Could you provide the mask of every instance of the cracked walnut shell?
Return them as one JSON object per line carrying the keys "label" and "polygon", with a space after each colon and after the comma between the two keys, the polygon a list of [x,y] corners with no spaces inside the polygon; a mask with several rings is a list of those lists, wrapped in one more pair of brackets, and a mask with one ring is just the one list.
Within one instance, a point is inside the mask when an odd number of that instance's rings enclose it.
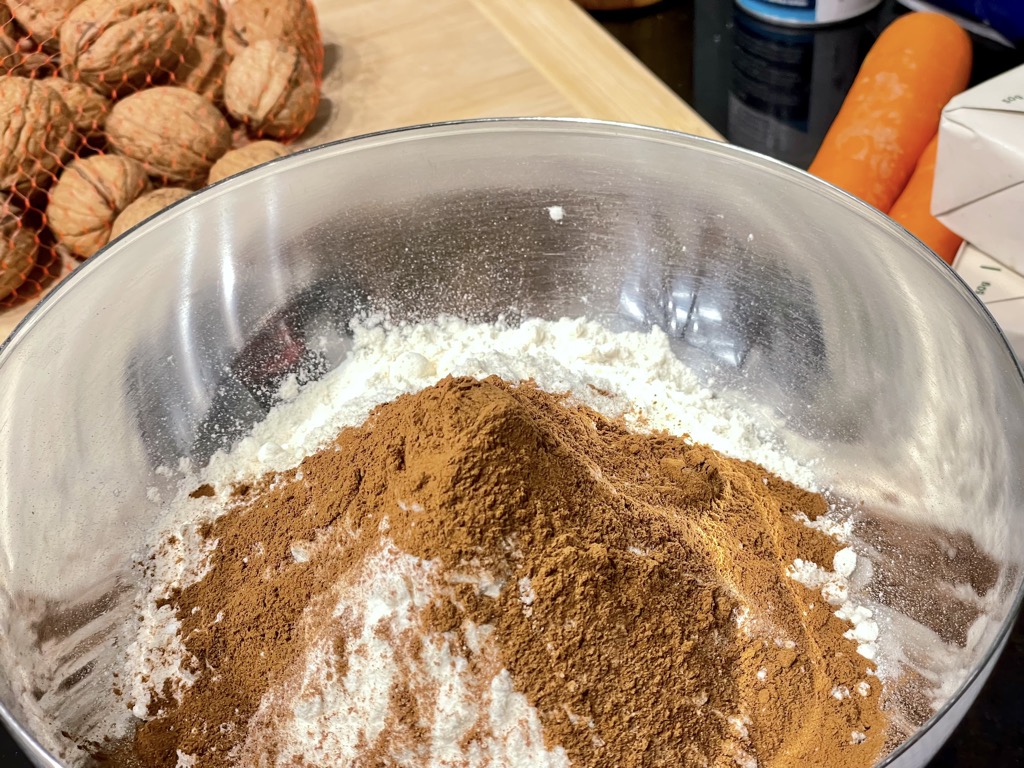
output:
{"label": "cracked walnut shell", "polygon": [[320,97],[319,89],[310,66],[295,46],[275,41],[259,41],[244,49],[232,62],[228,68],[224,88],[225,106],[232,115],[246,124],[252,134],[283,139],[294,137],[302,133],[316,115]]}
{"label": "cracked walnut shell", "polygon": [[95,155],[73,161],[64,172],[52,191],[47,209],[48,223],[61,244],[78,257],[88,258],[108,242],[114,220],[126,207],[149,189],[151,185],[141,164],[131,159],[114,155]]}
{"label": "cracked walnut shell", "polygon": [[70,81],[84,83],[106,95],[122,95],[146,86],[170,74],[178,64],[187,44],[182,22],[170,0],[86,0],[68,16],[61,29],[60,47],[62,74]]}
{"label": "cracked walnut shell", "polygon": [[32,187],[45,186],[52,180],[76,148],[77,138],[70,109],[57,93],[37,80],[3,74],[0,82],[0,189],[15,189],[27,193]]}
{"label": "cracked walnut shell", "polygon": [[172,86],[162,86],[141,91],[115,103],[106,121],[106,131],[109,144],[119,153],[142,162],[149,174],[170,185],[197,186],[204,182],[212,165],[230,148],[232,140],[231,131],[224,116],[205,98],[184,88]]}
{"label": "cracked walnut shell", "polygon": [[236,57],[247,47],[259,41],[270,40],[293,44],[299,49],[319,79],[323,74],[324,50],[315,10],[310,0],[235,0],[227,9],[223,35],[224,46],[230,56]]}
{"label": "cracked walnut shell", "polygon": [[36,262],[38,250],[38,242],[36,232],[24,226],[19,216],[5,202],[0,208],[0,299],[5,298],[23,284]]}
{"label": "cracked walnut shell", "polygon": [[172,83],[199,94],[217,104],[223,102],[223,85],[230,59],[217,40],[211,38],[197,37],[184,55],[172,78]]}

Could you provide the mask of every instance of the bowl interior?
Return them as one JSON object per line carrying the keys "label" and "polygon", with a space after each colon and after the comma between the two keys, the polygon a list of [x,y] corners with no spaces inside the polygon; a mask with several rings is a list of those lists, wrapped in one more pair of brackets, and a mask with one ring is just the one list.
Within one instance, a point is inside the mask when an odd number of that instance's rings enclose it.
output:
{"label": "bowl interior", "polygon": [[[576,121],[525,120],[466,123],[393,132],[305,151],[209,188],[123,236],[68,279],[29,317],[0,354],[0,699],[34,759],[46,765],[65,742],[60,733],[89,734],[115,707],[110,690],[138,578],[132,566],[173,487],[182,458],[200,466],[263,418],[286,374],[315,379],[341,362],[350,344],[350,319],[377,310],[404,321],[453,314],[476,320],[587,317],[621,329],[663,328],[680,356],[722,395],[768,420],[796,458],[813,463],[817,484],[856,505],[860,537],[885,564],[866,588],[908,640],[908,662],[932,670],[949,701],[969,702],[1020,601],[1023,557],[1024,388],[1018,366],[988,314],[956,277],[907,233],[871,209],[791,168],[724,145],[651,129]],[[919,739],[894,759],[921,765],[942,741]],[[963,714],[942,709],[929,728],[941,735]],[[918,726],[908,714],[906,734]]]}

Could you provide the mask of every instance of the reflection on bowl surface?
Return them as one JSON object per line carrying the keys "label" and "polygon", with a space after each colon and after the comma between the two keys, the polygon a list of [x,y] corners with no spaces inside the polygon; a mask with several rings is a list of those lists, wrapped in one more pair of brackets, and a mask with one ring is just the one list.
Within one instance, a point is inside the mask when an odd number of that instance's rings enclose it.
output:
{"label": "reflection on bowl surface", "polygon": [[[850,648],[876,646],[888,724],[885,765],[922,766],[970,706],[1004,641],[1022,594],[1024,385],[1013,357],[988,314],[949,270],[885,217],[797,171],[731,147],[663,131],[583,121],[496,120],[403,130],[326,146],[285,158],[207,189],[124,235],[54,291],[0,352],[0,700],[16,736],[39,766],[117,757],[139,721],[156,713],[133,696],[124,660],[140,637],[139,610],[152,596],[145,574],[175,560],[141,562],[167,529],[170,511],[246,498],[239,487],[204,486],[202,479],[252,448],[255,491],[263,469],[289,470],[306,452],[289,453],[289,443],[241,439],[324,392],[324,408],[352,410],[316,440],[321,444],[379,402],[456,375],[530,378],[550,392],[567,391],[613,420],[650,392],[687,393],[702,419],[669,430],[742,452],[788,479],[826,491],[835,508],[829,524],[853,542],[849,555],[794,573],[812,589],[847,589],[829,610],[856,630]],[[561,765],[550,713],[541,718],[517,738],[540,749],[526,763]],[[415,586],[424,561],[381,554],[373,573]],[[737,765],[754,758],[741,750],[758,714],[722,714]],[[512,670],[503,707],[529,707],[541,699]],[[719,473],[690,482],[711,459],[685,467],[688,486],[719,500]],[[182,619],[195,572],[167,595],[166,613]],[[516,399],[491,389],[508,413],[556,408]],[[876,700],[878,688],[865,678],[865,692],[835,689],[835,701]],[[527,582],[517,600],[540,616],[539,583]],[[313,539],[290,552],[298,564],[318,562]],[[585,747],[564,736],[569,756],[606,748],[588,734]],[[387,347],[394,353],[378,371],[361,355]],[[565,730],[600,728],[567,708]],[[196,539],[174,541],[186,553],[214,529],[192,526]],[[172,709],[173,684],[150,702]],[[545,368],[523,350],[552,349]],[[728,443],[729,424],[740,424],[746,442]],[[506,587],[475,575],[480,594]],[[574,378],[582,370],[595,382],[590,396]],[[547,454],[538,449],[514,454],[540,464]],[[660,396],[644,402],[645,413],[658,415]],[[885,637],[899,638],[899,648],[885,657]],[[480,638],[459,636],[470,654]],[[491,346],[462,344],[473,333]],[[851,742],[873,738],[851,728]]]}

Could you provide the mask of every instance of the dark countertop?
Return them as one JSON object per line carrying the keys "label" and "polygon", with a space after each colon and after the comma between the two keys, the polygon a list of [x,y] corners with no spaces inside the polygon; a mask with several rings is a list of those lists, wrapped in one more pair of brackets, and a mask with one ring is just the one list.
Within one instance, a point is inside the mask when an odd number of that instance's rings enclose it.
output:
{"label": "dark countertop", "polygon": [[[810,162],[855,75],[860,62],[878,33],[901,9],[891,0],[872,13],[847,23],[813,31],[772,27],[753,19],[734,7],[732,0],[666,0],[646,10],[597,14],[600,22],[729,141],[805,168]],[[1024,768],[1024,621],[1019,620],[1008,646],[973,708],[928,768]],[[1014,51],[977,38],[972,84],[1024,63],[1024,51]],[[0,728],[0,767],[29,768],[29,762]]]}

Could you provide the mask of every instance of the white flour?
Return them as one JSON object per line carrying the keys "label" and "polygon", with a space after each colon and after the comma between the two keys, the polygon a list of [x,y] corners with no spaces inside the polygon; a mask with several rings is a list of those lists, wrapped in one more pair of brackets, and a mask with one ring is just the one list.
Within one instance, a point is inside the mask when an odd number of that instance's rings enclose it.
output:
{"label": "white flour", "polygon": [[[353,326],[354,346],[343,365],[320,380],[301,389],[291,380],[281,390],[283,402],[230,451],[216,454],[199,478],[191,478],[185,492],[199,482],[213,484],[220,498],[198,501],[183,495],[173,504],[177,522],[168,529],[187,545],[164,554],[171,562],[157,565],[152,590],[139,605],[144,627],[129,652],[128,667],[134,678],[131,703],[141,715],[148,704],[150,681],[172,680],[177,693],[191,681],[180,673],[184,661],[173,615],[154,604],[171,586],[202,578],[208,553],[194,543],[197,512],[210,516],[226,498],[232,484],[292,467],[337,436],[343,427],[361,424],[376,405],[434,384],[446,375],[497,376],[512,382],[533,379],[544,391],[562,392],[610,417],[622,417],[640,430],[663,430],[707,444],[728,455],[760,463],[782,477],[810,489],[812,472],[787,456],[768,430],[739,410],[714,397],[674,355],[664,332],[614,333],[586,320],[528,321],[517,327],[443,319],[423,325],[392,326],[378,319]],[[315,649],[308,662],[305,682],[320,693],[298,696],[293,727],[281,758],[324,764],[351,759],[358,741],[372,741],[382,725],[389,681],[396,673],[395,651],[377,639],[375,627],[401,633],[411,610],[424,598],[425,581],[413,572],[430,565],[404,562],[400,556],[344,598],[362,628],[360,661],[350,660],[350,676],[339,685],[324,687]],[[427,639],[419,675],[438,692],[437,735],[425,753],[415,755],[417,765],[504,766],[567,766],[564,753],[545,751],[538,718],[502,669],[481,686],[465,676],[465,659],[453,657],[443,638]],[[791,575],[815,587],[842,591],[843,600],[836,603],[866,657],[878,653],[878,629],[867,610],[848,601],[845,587],[858,562],[853,550],[844,550],[832,574],[812,564],[795,563]],[[484,725],[475,754],[453,755],[443,744],[456,744],[472,724]],[[530,609],[530,583],[519,585],[525,609]],[[264,703],[264,712],[282,703],[272,692]],[[258,736],[252,736],[242,751],[259,749]],[[335,716],[341,712],[359,712],[357,718]],[[833,533],[847,530],[832,521]]]}
{"label": "white flour", "polygon": [[215,484],[290,468],[335,437],[343,427],[361,424],[375,405],[432,385],[447,375],[498,376],[512,382],[532,379],[547,392],[571,392],[575,400],[611,417],[622,416],[643,428],[687,435],[726,454],[759,463],[785,479],[807,488],[814,484],[810,470],[788,457],[769,432],[701,386],[693,372],[672,353],[667,336],[657,327],[648,333],[615,333],[594,322],[564,319],[556,322],[529,320],[516,328],[495,324],[470,324],[458,319],[442,319],[434,323],[391,327],[378,320],[354,326],[354,347],[342,366],[300,392],[293,382],[281,390],[293,399],[279,406],[229,453],[219,453],[212,458],[206,479]]}
{"label": "white flour", "polygon": [[871,609],[851,602],[849,598],[849,579],[855,571],[858,561],[857,555],[850,546],[838,551],[834,557],[832,573],[814,563],[798,559],[788,568],[788,576],[808,587],[820,590],[824,599],[837,608],[836,615],[851,624],[852,628],[844,634],[845,638],[858,642],[858,653],[871,661],[877,660],[879,627],[872,619],[874,613]]}
{"label": "white flour", "polygon": [[[343,588],[335,613],[352,629],[346,637],[349,663],[341,680],[324,672],[333,668],[333,636],[320,640],[308,654],[301,682],[294,689],[268,692],[249,726],[249,735],[239,754],[241,764],[259,764],[265,737],[277,739],[278,764],[355,765],[372,749],[389,764],[446,767],[568,768],[569,762],[563,748],[546,749],[540,719],[523,695],[513,689],[510,674],[501,667],[496,648],[487,642],[491,627],[468,624],[463,629],[469,647],[463,656],[445,634],[420,638],[417,615],[435,597],[438,575],[433,565],[402,553],[386,542],[380,552],[366,562],[356,583]],[[395,683],[412,684],[409,693],[429,714],[430,727],[427,738],[387,723]],[[289,726],[282,733],[274,730],[274,709],[284,705],[291,715]],[[461,749],[471,731],[485,735]],[[414,645],[419,653],[407,652]]]}

